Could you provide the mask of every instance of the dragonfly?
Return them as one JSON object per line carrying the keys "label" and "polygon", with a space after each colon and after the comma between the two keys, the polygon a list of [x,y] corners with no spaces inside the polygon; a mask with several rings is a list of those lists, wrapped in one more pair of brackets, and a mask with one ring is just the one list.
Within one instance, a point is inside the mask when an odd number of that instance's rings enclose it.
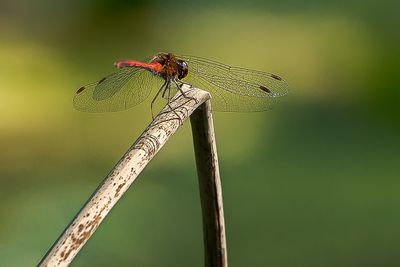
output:
{"label": "dragonfly", "polygon": [[130,109],[146,100],[153,90],[159,88],[151,103],[151,110],[153,115],[153,105],[160,94],[169,102],[171,98],[171,89],[181,90],[182,94],[185,95],[181,88],[184,83],[206,90],[210,93],[213,110],[218,111],[247,112],[263,111],[270,109],[272,104],[280,97],[285,96],[288,92],[288,85],[283,78],[275,74],[231,66],[204,58],[185,55],[176,55],[172,53],[159,53],[149,60],[138,61],[134,60],[118,60],[113,64],[119,70],[93,83],[81,87],[77,90],[73,100],[74,107],[79,111],[90,112],[112,112]]}

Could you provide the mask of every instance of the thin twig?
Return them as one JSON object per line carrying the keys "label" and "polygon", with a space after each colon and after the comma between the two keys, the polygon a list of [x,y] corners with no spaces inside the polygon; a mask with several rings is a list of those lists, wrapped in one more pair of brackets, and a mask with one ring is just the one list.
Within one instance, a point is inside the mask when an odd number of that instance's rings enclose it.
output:
{"label": "thin twig", "polygon": [[210,101],[206,101],[197,109],[193,113],[190,118],[192,129],[193,138],[198,176],[201,202],[203,223],[204,255],[206,267],[227,267],[227,253],[225,233],[225,229],[221,183],[220,179],[215,137]]}
{"label": "thin twig", "polygon": [[[130,148],[96,190],[80,211],[40,262],[38,266],[68,266],[80,250],[92,235],[111,209],[127,190],[148,163],[182,124],[185,119],[197,108],[204,102],[211,98],[209,93],[195,88],[191,88],[185,85],[184,88],[187,97],[183,97],[179,91],[171,101],[156,117],[137,140]],[[195,99],[188,101],[188,97]]]}

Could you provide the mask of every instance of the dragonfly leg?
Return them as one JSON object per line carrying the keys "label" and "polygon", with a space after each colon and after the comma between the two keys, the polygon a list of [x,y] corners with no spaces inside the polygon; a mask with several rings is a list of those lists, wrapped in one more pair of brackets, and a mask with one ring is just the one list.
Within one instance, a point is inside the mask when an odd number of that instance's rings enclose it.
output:
{"label": "dragonfly leg", "polygon": [[154,127],[162,123],[169,121],[178,120],[181,125],[182,125],[182,121],[181,118],[177,118],[173,117],[175,118],[164,119],[154,124],[150,124],[152,125],[149,127]]}
{"label": "dragonfly leg", "polygon": [[195,87],[190,83],[182,81],[178,79],[176,79],[175,83],[176,81],[176,85],[179,81],[181,87],[183,84],[189,85],[191,89],[192,88]]}
{"label": "dragonfly leg", "polygon": [[171,80],[166,80],[166,81],[165,85],[163,89],[164,89],[162,96],[164,99],[167,92],[168,90],[167,102],[167,106],[168,106],[170,110],[166,112],[160,113],[162,114],[167,113],[172,111],[176,116],[176,117],[178,117],[173,119],[178,119],[180,123],[182,122],[181,118],[177,112],[176,109],[180,107],[181,106],[175,107],[173,107],[170,105],[171,101],[170,93],[171,89]]}
{"label": "dragonfly leg", "polygon": [[[169,111],[166,111],[159,114],[167,114],[171,112],[173,112],[175,116],[172,118],[160,120],[162,121],[159,123],[164,122],[174,120],[178,120],[181,125],[183,124],[183,122],[181,117],[176,110],[182,107],[182,105],[180,105],[176,107],[172,107],[168,101],[167,105],[169,109]],[[182,108],[186,110],[187,113],[187,109],[184,107]],[[154,125],[157,125],[158,123],[157,124]]]}
{"label": "dragonfly leg", "polygon": [[169,120],[177,119],[179,122],[181,126],[183,123],[182,119],[179,115],[176,110],[177,107],[173,108],[169,103],[167,104],[170,109],[170,111],[172,111],[175,115],[177,118],[173,118]]}
{"label": "dragonfly leg", "polygon": [[168,101],[170,98],[169,99],[170,92],[169,94],[170,90],[170,86],[171,80],[168,80],[168,83],[164,89],[162,96],[162,98],[165,98],[165,95],[168,89]]}
{"label": "dragonfly leg", "polygon": [[[176,111],[177,108],[179,108],[179,105],[178,107],[174,107],[174,108],[170,105],[171,101],[170,95],[171,87],[170,89],[171,85],[171,80],[169,80],[169,82],[166,89],[165,88],[164,95],[167,89],[168,91],[168,101],[167,99],[168,103],[167,104],[170,109],[170,111],[171,111],[176,115],[178,120],[181,125],[183,124],[182,120],[178,113]],[[174,79],[173,81],[175,82]]]}
{"label": "dragonfly leg", "polygon": [[[177,80],[173,80],[179,90],[184,98],[189,99],[189,101],[192,100],[194,100],[197,105],[198,102],[196,98],[187,96],[185,92],[183,91],[181,87],[182,87],[183,84],[187,84],[185,83],[183,82],[178,80],[177,82]],[[182,83],[180,84],[178,84],[178,81]],[[192,85],[190,84],[187,85],[191,85],[190,86],[192,89]]]}
{"label": "dragonfly leg", "polygon": [[171,90],[170,86],[168,89],[168,101],[171,99],[170,94]]}
{"label": "dragonfly leg", "polygon": [[154,120],[153,106],[155,101],[163,89],[165,93],[165,88],[167,84],[167,80],[165,80],[165,81],[158,91],[157,93],[151,102],[151,109],[152,119]]}

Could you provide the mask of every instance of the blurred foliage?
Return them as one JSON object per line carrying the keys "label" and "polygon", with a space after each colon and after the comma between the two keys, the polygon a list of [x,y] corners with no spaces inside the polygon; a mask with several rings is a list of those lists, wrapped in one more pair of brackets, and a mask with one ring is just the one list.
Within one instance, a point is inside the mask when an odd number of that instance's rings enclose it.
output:
{"label": "blurred foliage", "polygon": [[[287,1],[87,1],[0,1],[0,144],[0,200],[0,257],[4,266],[31,266],[37,263],[68,222],[150,120],[149,101],[129,111],[117,113],[87,114],[73,110],[71,101],[76,88],[113,71],[112,63],[119,58],[142,59],[161,51],[196,55],[239,66],[273,72],[285,77],[290,85],[290,96],[280,101],[272,111],[260,113],[215,113],[215,122],[225,200],[229,262],[233,266],[399,266],[400,260],[396,249],[400,238],[398,208],[400,202],[399,189],[400,131],[400,83],[397,77],[400,59],[398,1]],[[74,266],[202,266],[203,255],[200,210],[190,130],[186,123],[141,175],[133,188],[128,192],[73,262]]]}

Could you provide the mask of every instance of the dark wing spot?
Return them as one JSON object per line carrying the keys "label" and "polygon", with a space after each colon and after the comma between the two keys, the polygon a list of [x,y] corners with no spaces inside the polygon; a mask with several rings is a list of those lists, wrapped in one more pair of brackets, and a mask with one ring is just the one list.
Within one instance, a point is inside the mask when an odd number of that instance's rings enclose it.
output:
{"label": "dark wing spot", "polygon": [[98,81],[98,85],[99,84],[105,81],[106,79],[106,77],[102,78],[102,79]]}
{"label": "dark wing spot", "polygon": [[276,80],[281,81],[284,80],[280,77],[274,74],[271,74],[271,77],[275,79]]}
{"label": "dark wing spot", "polygon": [[85,90],[85,86],[80,87],[77,91],[76,94],[78,94]]}
{"label": "dark wing spot", "polygon": [[272,92],[266,87],[261,85],[258,87],[265,92],[270,93]]}

